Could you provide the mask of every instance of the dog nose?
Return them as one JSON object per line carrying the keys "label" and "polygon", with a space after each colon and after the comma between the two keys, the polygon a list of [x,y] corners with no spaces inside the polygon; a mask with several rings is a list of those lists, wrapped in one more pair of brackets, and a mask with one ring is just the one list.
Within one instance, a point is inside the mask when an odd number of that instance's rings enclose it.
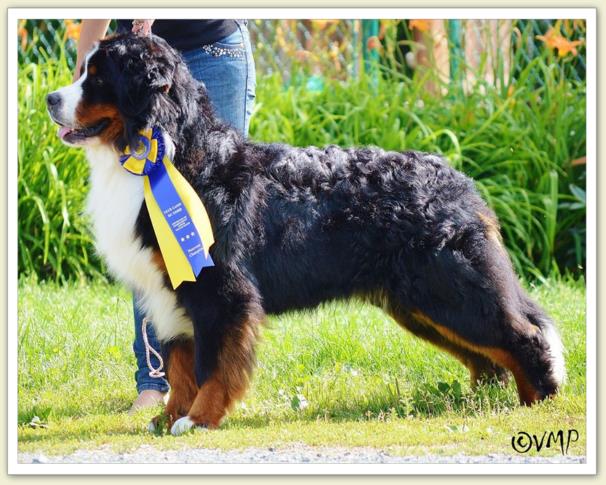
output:
{"label": "dog nose", "polygon": [[54,92],[47,95],[46,99],[48,106],[54,106],[60,103],[61,99],[61,97],[58,93]]}

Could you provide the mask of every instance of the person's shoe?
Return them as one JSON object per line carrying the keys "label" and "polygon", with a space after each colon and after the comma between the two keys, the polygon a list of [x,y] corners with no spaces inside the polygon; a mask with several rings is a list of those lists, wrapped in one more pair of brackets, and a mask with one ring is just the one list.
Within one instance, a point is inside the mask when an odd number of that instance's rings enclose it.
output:
{"label": "person's shoe", "polygon": [[157,405],[165,402],[165,397],[167,393],[165,393],[155,390],[147,389],[138,394],[129,411],[129,414],[132,414],[141,409],[157,406]]}

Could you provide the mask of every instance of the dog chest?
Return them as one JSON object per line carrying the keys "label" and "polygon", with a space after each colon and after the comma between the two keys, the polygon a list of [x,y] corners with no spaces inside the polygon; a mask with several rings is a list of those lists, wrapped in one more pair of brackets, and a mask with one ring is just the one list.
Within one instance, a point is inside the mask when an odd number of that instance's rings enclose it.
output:
{"label": "dog chest", "polygon": [[87,211],[92,220],[96,249],[105,260],[112,274],[136,292],[143,311],[151,320],[159,340],[168,340],[180,335],[193,336],[193,327],[191,321],[178,305],[174,292],[165,286],[163,274],[154,262],[152,249],[142,246],[140,237],[135,232],[137,218],[144,200],[143,187],[143,178],[131,174],[122,168],[115,153],[109,149],[99,148],[91,148],[87,152],[91,168],[90,181],[90,189],[87,202]]}

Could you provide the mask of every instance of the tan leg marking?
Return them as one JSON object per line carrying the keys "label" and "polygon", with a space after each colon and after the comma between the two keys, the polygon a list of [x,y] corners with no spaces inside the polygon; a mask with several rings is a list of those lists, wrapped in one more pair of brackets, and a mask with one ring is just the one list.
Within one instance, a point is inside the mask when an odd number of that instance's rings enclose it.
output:
{"label": "tan leg marking", "polygon": [[[193,342],[189,341],[186,342],[173,344],[170,353],[168,364],[167,378],[171,387],[168,401],[164,414],[169,416],[168,428],[170,428],[174,422],[181,417],[187,415],[196,396],[198,389],[195,381],[194,372],[194,365]],[[158,422],[160,417],[153,418]]]}
{"label": "tan leg marking", "polygon": [[199,424],[206,425],[209,429],[217,428],[226,414],[228,409],[229,401],[225,384],[220,371],[216,371],[203,385],[198,391],[193,403],[189,411],[188,415],[195,424]]}
{"label": "tan leg marking", "polygon": [[[470,371],[470,379],[472,388],[476,387],[478,383],[483,381],[488,377],[496,377],[499,382],[505,384],[508,382],[508,376],[505,369],[499,368],[487,357],[476,352],[471,351],[468,347],[464,347],[445,337],[436,330],[435,326],[426,324],[425,314],[419,323],[424,326],[432,328],[435,332],[435,335],[426,335],[418,332],[414,326],[410,325],[411,316],[396,313],[386,302],[380,306],[391,315],[398,324],[418,337],[423,339],[435,345],[441,349],[447,352],[462,363]],[[378,305],[379,299],[375,295],[371,301],[374,304]],[[412,319],[417,318],[413,314]]]}
{"label": "tan leg marking", "polygon": [[195,424],[202,424],[212,428],[218,427],[224,417],[238,399],[243,397],[249,384],[254,365],[254,347],[257,335],[258,324],[256,320],[250,319],[247,323],[232,331],[225,339],[219,357],[217,370],[211,376],[200,388],[190,409],[188,415]]}
{"label": "tan leg marking", "polygon": [[529,381],[527,377],[524,369],[511,353],[502,349],[494,347],[480,346],[470,342],[446,327],[435,322],[426,315],[419,311],[413,312],[414,317],[425,324],[432,327],[444,337],[456,344],[483,355],[500,366],[509,369],[513,374],[517,385],[520,401],[524,404],[529,404],[540,399],[540,394]]}

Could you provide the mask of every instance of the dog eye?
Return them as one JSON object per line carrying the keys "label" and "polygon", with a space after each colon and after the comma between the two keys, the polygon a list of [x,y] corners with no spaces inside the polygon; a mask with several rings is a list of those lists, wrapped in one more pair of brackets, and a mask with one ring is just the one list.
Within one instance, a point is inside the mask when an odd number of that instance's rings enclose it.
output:
{"label": "dog eye", "polygon": [[94,77],[93,80],[94,85],[98,87],[103,86],[104,82],[104,80],[103,79],[98,77]]}

